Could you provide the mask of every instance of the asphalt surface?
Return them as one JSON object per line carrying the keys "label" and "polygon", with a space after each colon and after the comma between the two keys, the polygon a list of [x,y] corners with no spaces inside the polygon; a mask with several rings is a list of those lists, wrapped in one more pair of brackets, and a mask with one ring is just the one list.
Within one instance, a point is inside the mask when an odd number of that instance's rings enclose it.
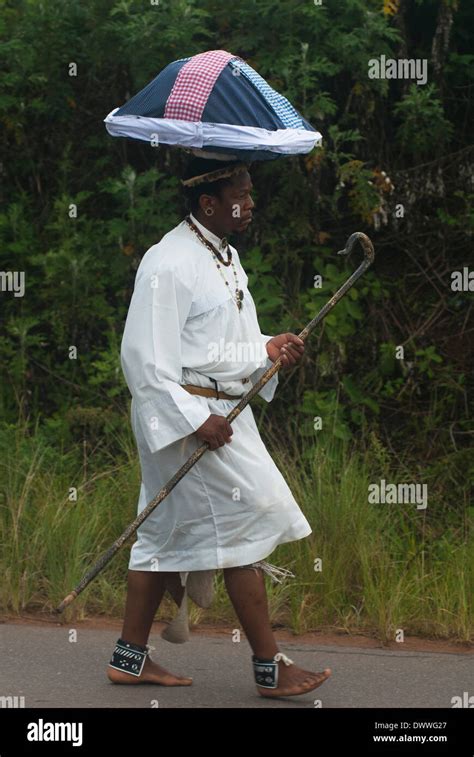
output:
{"label": "asphalt surface", "polygon": [[151,685],[119,686],[108,682],[105,671],[118,635],[116,630],[77,629],[77,641],[70,642],[70,628],[53,626],[49,627],[5,623],[0,625],[0,697],[17,696],[26,708],[93,707],[180,708],[314,708],[317,699],[323,708],[353,707],[383,708],[402,707],[451,708],[453,696],[474,695],[474,654],[421,652],[329,646],[312,646],[296,642],[281,642],[280,647],[295,663],[306,669],[319,671],[326,667],[332,668],[333,676],[317,690],[304,695],[275,700],[264,699],[257,694],[253,681],[250,649],[245,639],[238,643],[232,642],[232,633],[209,636],[193,633],[190,641],[180,645],[170,644],[154,634],[148,642],[156,648],[151,657],[173,673],[192,676],[194,681],[191,687],[167,687]]}

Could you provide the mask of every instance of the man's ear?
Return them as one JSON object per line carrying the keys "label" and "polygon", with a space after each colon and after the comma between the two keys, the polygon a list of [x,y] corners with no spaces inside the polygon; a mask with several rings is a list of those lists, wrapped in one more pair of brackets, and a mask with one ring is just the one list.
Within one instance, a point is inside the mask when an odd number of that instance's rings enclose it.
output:
{"label": "man's ear", "polygon": [[212,200],[212,196],[207,194],[201,194],[199,198],[199,206],[202,211],[205,212],[205,208],[212,204],[210,201]]}

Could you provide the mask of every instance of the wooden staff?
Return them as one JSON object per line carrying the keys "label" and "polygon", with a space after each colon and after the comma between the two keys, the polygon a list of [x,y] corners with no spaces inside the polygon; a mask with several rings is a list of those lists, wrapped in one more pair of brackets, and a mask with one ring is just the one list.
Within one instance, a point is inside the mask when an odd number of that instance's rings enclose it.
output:
{"label": "wooden staff", "polygon": [[[143,522],[168,495],[176,485],[197,462],[207,450],[209,446],[208,442],[204,442],[200,447],[196,449],[187,461],[167,483],[122,534],[88,571],[79,583],[64,599],[54,612],[61,613],[88,585],[104,568],[123,545],[136,531]],[[361,244],[364,252],[364,259],[362,263],[326,304],[312,321],[298,335],[300,339],[305,340],[313,330],[354,284],[373,262],[374,258],[374,247],[368,236],[361,232],[356,232],[348,238],[345,249],[337,253],[343,255],[350,255],[357,241]],[[250,401],[281,367],[280,356],[225,418],[231,423],[240,414]]]}

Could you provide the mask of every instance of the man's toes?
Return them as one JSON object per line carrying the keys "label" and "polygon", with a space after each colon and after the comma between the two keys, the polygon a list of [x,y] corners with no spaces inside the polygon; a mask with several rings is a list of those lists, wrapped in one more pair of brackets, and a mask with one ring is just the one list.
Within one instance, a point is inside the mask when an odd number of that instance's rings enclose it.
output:
{"label": "man's toes", "polygon": [[322,684],[329,676],[331,672],[330,669],[326,669],[322,672],[315,672],[305,671],[306,674],[301,682],[302,686],[306,689],[310,690]]}
{"label": "man's toes", "polygon": [[322,682],[320,678],[317,676],[312,676],[307,678],[303,681],[303,685],[306,689],[310,690],[318,685]]}
{"label": "man's toes", "polygon": [[329,668],[326,668],[320,673],[317,674],[323,679],[321,680],[325,680],[331,676],[332,672],[333,671]]}
{"label": "man's toes", "polygon": [[331,669],[325,669],[324,671],[316,673],[313,674],[313,680],[314,680],[320,684],[321,684],[330,677],[331,673]]}
{"label": "man's toes", "polygon": [[193,678],[191,677],[178,677],[176,680],[178,681],[180,685],[191,685],[193,681]]}

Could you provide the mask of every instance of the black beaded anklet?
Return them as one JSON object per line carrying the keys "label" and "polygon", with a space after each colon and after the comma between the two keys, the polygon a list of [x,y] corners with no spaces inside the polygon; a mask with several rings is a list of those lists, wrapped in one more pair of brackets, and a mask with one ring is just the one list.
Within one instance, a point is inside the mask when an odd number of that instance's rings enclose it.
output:
{"label": "black beaded anklet", "polygon": [[272,659],[259,658],[252,654],[252,660],[254,671],[255,681],[257,685],[263,688],[267,688],[274,689],[278,687],[278,662],[281,661],[287,666],[294,663],[284,654],[278,651]]}
{"label": "black beaded anklet", "polygon": [[146,658],[149,653],[150,648],[125,641],[120,638],[117,642],[109,665],[113,668],[136,676],[140,676],[144,666]]}

